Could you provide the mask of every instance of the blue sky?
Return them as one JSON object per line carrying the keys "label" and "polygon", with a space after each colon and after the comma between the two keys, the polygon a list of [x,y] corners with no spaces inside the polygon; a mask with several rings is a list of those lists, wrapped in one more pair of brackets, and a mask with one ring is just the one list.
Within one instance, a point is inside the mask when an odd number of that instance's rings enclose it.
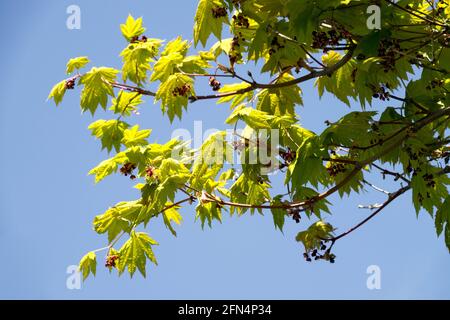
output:
{"label": "blue sky", "polygon": [[[148,266],[148,278],[110,275],[104,267],[100,253],[97,277],[88,279],[79,291],[66,289],[66,267],[77,263],[86,252],[104,246],[107,239],[94,233],[91,224],[93,217],[118,201],[135,199],[139,195],[131,188],[132,183],[120,176],[108,178],[97,186],[87,171],[108,156],[86,129],[93,118],[88,114],[80,115],[79,98],[76,92],[69,92],[59,108],[45,100],[52,85],[64,78],[67,59],[86,54],[95,64],[120,68],[119,53],[125,44],[118,27],[130,13],[144,18],[148,36],[170,40],[179,35],[191,39],[196,0],[134,1],[0,1],[0,31],[3,41],[0,59],[2,75],[0,79],[0,131],[2,176],[0,180],[0,250],[3,256],[0,271],[0,298],[77,299],[214,299],[223,298],[288,299],[333,299],[450,298],[450,257],[442,239],[437,239],[432,219],[424,211],[416,218],[409,193],[394,203],[371,222],[335,246],[336,264],[306,263],[302,257],[302,247],[294,241],[295,234],[309,223],[303,219],[301,226],[289,221],[283,234],[275,231],[270,214],[224,218],[223,223],[202,231],[199,223],[194,223],[194,208],[189,206],[181,210],[184,220],[175,239],[160,221],[150,224],[146,231],[161,243],[155,250],[160,266]],[[129,121],[153,129],[152,141],[165,142],[176,128],[193,129],[194,120],[202,120],[204,128],[228,129],[223,123],[230,109],[225,105],[216,105],[214,101],[191,104],[182,122],[176,121],[172,124],[161,114],[160,107],[147,98],[140,115]],[[320,102],[311,84],[304,84],[303,88],[305,106],[297,110],[303,125],[319,132],[324,128],[323,120],[337,120],[349,108],[327,95]],[[344,230],[365,217],[369,212],[356,208],[359,203],[368,204],[383,201],[383,195],[371,192],[364,195],[335,201],[331,220],[339,230]],[[66,9],[71,3],[81,7],[81,30],[68,30],[65,23],[67,18]],[[377,264],[381,269],[381,290],[368,290],[366,286],[366,267]],[[387,189],[396,188],[389,182],[372,179]]]}

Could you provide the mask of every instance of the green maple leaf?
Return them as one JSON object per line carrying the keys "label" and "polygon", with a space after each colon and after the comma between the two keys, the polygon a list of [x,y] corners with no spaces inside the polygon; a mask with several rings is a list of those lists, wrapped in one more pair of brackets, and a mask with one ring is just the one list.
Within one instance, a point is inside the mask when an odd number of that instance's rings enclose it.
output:
{"label": "green maple leaf", "polygon": [[70,59],[67,64],[66,74],[71,74],[76,68],[77,70],[83,68],[87,63],[88,65],[89,61],[88,57],[84,56],[80,57],[78,57]]}
{"label": "green maple leaf", "polygon": [[124,231],[129,232],[133,224],[140,212],[143,206],[139,201],[130,201],[128,202],[121,202],[110,208],[102,214],[95,217],[93,223],[95,232],[102,234],[108,232],[108,242],[111,243],[116,237],[120,232]]}
{"label": "green maple leaf", "polygon": [[[258,94],[258,98],[257,109],[274,115],[295,114],[294,109],[295,105],[302,105],[303,103],[301,96],[301,89],[297,86],[290,86],[274,89],[264,89]],[[289,81],[294,79],[293,75],[285,74],[276,81],[276,83],[281,83]]]}
{"label": "green maple leaf", "polygon": [[[233,158],[232,150],[228,145],[226,139],[226,131],[221,131],[211,135],[201,146],[199,155],[195,160],[192,169],[192,175],[190,181],[192,187],[200,189],[207,187],[207,181],[213,181],[223,167],[226,160],[231,162]],[[211,190],[206,190],[210,192]]]}
{"label": "green maple leaf", "polygon": [[147,78],[147,73],[151,68],[150,63],[154,61],[153,58],[157,55],[162,42],[162,40],[156,39],[147,39],[145,42],[133,43],[129,45],[122,51],[120,55],[123,59],[122,73],[122,77],[124,81],[128,80],[128,79],[137,84],[141,85],[146,82]]}
{"label": "green maple leaf", "polygon": [[175,237],[177,234],[173,227],[171,223],[172,221],[177,224],[179,225],[182,221],[182,217],[178,211],[178,209],[181,207],[177,206],[173,206],[172,202],[167,202],[165,205],[166,208],[171,207],[168,209],[163,211],[162,216],[163,214],[163,220],[165,225],[171,232]]}
{"label": "green maple leaf", "polygon": [[261,111],[248,107],[247,108],[244,104],[237,107],[225,121],[228,124],[233,124],[239,119],[243,120],[247,125],[254,129],[270,129],[271,127],[270,123],[275,117],[265,112]]}
{"label": "green maple leaf", "polygon": [[221,38],[222,28],[222,24],[227,22],[226,17],[215,18],[212,12],[214,8],[221,7],[225,7],[224,1],[219,0],[200,0],[197,9],[195,17],[194,32],[194,42],[196,46],[199,41],[206,47],[206,43],[211,33],[212,33],[219,39]]}
{"label": "green maple leaf", "polygon": [[[233,202],[243,203],[255,205],[260,205],[266,202],[270,199],[270,195],[268,190],[269,186],[267,183],[259,181],[253,177],[248,174],[241,174],[237,180],[233,184],[230,188],[230,197]],[[231,212],[238,211],[241,215],[247,210],[244,208],[237,208],[231,207]],[[252,214],[256,209],[251,209]],[[261,213],[260,209],[257,210]]]}
{"label": "green maple leaf", "polygon": [[169,42],[166,46],[164,50],[161,54],[160,58],[155,64],[153,73],[151,77],[151,81],[157,81],[155,80],[165,81],[172,74],[176,71],[177,68],[182,67],[182,64],[187,52],[189,45],[188,41],[184,40],[180,37],[179,37]]}
{"label": "green maple leaf", "polygon": [[97,120],[87,128],[92,131],[92,135],[101,140],[102,145],[102,149],[106,148],[109,153],[113,148],[118,152],[120,151],[121,143],[125,136],[125,131],[129,126],[128,124],[122,121],[116,120]]}
{"label": "green maple leaf", "polygon": [[308,251],[319,248],[321,240],[328,238],[332,235],[334,229],[332,225],[321,220],[319,220],[313,224],[306,230],[298,233],[296,237],[296,241],[302,242],[304,246],[306,251]]}
{"label": "green maple leaf", "polygon": [[139,130],[139,125],[134,125],[131,129],[127,129],[123,131],[123,137],[121,141],[126,147],[129,147],[141,145],[147,145],[148,143],[146,139],[150,136],[152,130],[146,129],[148,130]]}
{"label": "green maple leaf", "polygon": [[214,219],[219,221],[220,223],[221,221],[221,208],[217,203],[213,202],[201,203],[201,201],[199,201],[199,203],[196,208],[196,219],[200,219],[202,228],[204,228],[205,221],[206,222],[208,222],[209,227],[212,227],[212,222]]}
{"label": "green maple leaf", "polygon": [[436,232],[439,237],[444,230],[444,237],[446,245],[450,253],[450,196],[447,196],[447,197],[441,206],[437,211],[435,217],[435,222]]}
{"label": "green maple leaf", "polygon": [[94,114],[99,104],[106,110],[108,100],[108,96],[114,96],[114,92],[111,83],[115,82],[118,71],[112,68],[102,67],[98,68],[94,67],[87,73],[80,78],[80,84],[84,85],[81,95],[81,102],[80,104],[83,111],[89,110],[93,114]]}
{"label": "green maple leaf", "polygon": [[123,36],[129,41],[135,37],[139,36],[144,33],[146,29],[142,26],[143,20],[142,22],[142,17],[138,18],[139,19],[134,19],[134,17],[130,15],[128,15],[127,19],[125,24],[121,24],[120,27]]}
{"label": "green maple leaf", "polygon": [[206,59],[199,55],[192,55],[184,58],[180,67],[181,70],[186,73],[201,74],[206,74],[207,72],[208,71],[204,69],[212,68],[212,64],[211,66]]}
{"label": "green maple leaf", "polygon": [[117,171],[119,164],[121,164],[125,163],[128,159],[128,158],[124,152],[120,152],[113,157],[105,160],[103,161],[94,168],[90,170],[88,174],[91,175],[95,175],[95,183],[97,183],[104,179],[107,176]]}
{"label": "green maple leaf", "polygon": [[136,112],[139,105],[143,103],[142,96],[141,94],[134,92],[129,92],[121,90],[118,94],[116,98],[112,98],[112,106],[108,109],[111,110],[116,114],[119,114],[123,116],[130,116],[132,111]]}
{"label": "green maple leaf", "polygon": [[91,272],[95,277],[96,271],[97,262],[96,260],[96,256],[95,252],[89,252],[80,260],[79,265],[79,269],[82,274],[84,280],[88,277]]}
{"label": "green maple leaf", "polygon": [[[217,101],[218,104],[221,103],[231,102],[230,107],[233,108],[246,101],[249,101],[253,96],[253,91],[251,91],[241,94],[227,96],[219,99]],[[223,86],[219,89],[220,94],[221,93],[228,93],[233,92],[251,87],[249,86],[251,85],[245,82],[241,82],[243,83],[227,84]]]}
{"label": "green maple leaf", "polygon": [[[178,73],[169,76],[167,80],[161,83],[156,94],[156,101],[160,100],[163,113],[167,113],[171,122],[174,120],[175,116],[181,119],[182,109],[187,107],[188,103],[188,97],[195,94],[193,88],[194,81],[191,77]],[[185,85],[191,86],[189,90],[185,95],[174,94],[174,90]]]}
{"label": "green maple leaf", "polygon": [[151,211],[155,214],[159,213],[164,209],[167,202],[174,202],[176,193],[180,187],[182,187],[190,179],[190,172],[182,162],[170,158],[162,160],[161,164],[158,169],[157,174],[160,184],[157,186],[151,206],[148,207],[147,214]]}
{"label": "green maple leaf", "polygon": [[[287,210],[286,209],[278,208],[271,209],[274,225],[276,230],[278,228],[282,233],[283,231],[283,227],[285,222],[285,218],[287,214]],[[271,205],[278,206],[282,205],[281,196],[276,196],[278,197],[274,197],[273,202],[272,200]]]}
{"label": "green maple leaf", "polygon": [[161,54],[161,56],[165,56],[175,52],[180,54],[184,57],[186,55],[190,45],[188,41],[187,40],[183,40],[181,36],[178,37],[168,42],[165,48]]}
{"label": "green maple leaf", "polygon": [[152,246],[159,244],[147,234],[142,232],[138,232],[132,231],[129,238],[119,250],[119,258],[117,266],[120,275],[125,271],[126,267],[131,277],[132,277],[137,268],[143,276],[146,277],[146,265],[147,259],[157,265],[157,262],[153,252]]}
{"label": "green maple leaf", "polygon": [[157,81],[155,80],[165,81],[171,75],[172,75],[177,66],[181,64],[184,58],[183,55],[177,52],[174,52],[167,55],[163,56],[155,63],[153,72],[151,76],[151,81]]}
{"label": "green maple leaf", "polygon": [[321,148],[317,136],[312,136],[304,140],[304,141],[296,153],[297,156],[295,161],[289,166],[289,171],[287,177],[292,179],[294,189],[298,186],[303,186],[308,182],[317,187],[319,182],[323,179],[324,176],[328,176],[322,160],[323,157],[327,157],[328,153],[325,149]]}
{"label": "green maple leaf", "polygon": [[64,80],[53,86],[53,87],[47,99],[48,100],[53,99],[56,105],[58,105],[63,99],[64,95],[66,91],[66,80]]}

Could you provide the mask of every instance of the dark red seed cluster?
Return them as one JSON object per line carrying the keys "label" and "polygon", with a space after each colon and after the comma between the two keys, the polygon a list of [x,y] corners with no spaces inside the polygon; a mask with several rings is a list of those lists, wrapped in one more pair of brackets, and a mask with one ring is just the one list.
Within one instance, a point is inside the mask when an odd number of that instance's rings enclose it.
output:
{"label": "dark red seed cluster", "polygon": [[285,164],[289,164],[291,163],[295,160],[296,156],[296,152],[295,151],[290,149],[288,147],[286,151],[280,150],[280,157],[287,163]]}
{"label": "dark red seed cluster", "polygon": [[331,177],[335,177],[336,176],[340,173],[343,173],[347,171],[345,164],[341,163],[331,163],[331,165],[326,169]]}
{"label": "dark red seed cluster", "polygon": [[438,79],[436,78],[432,80],[429,85],[426,86],[426,89],[429,90],[435,89],[443,86],[445,82],[443,79]]}
{"label": "dark red seed cluster", "polygon": [[394,69],[395,69],[395,63],[401,53],[405,50],[401,48],[400,43],[398,39],[391,38],[381,39],[378,50],[378,56],[384,59],[380,63],[386,73]]}
{"label": "dark red seed cluster", "polygon": [[147,42],[148,38],[144,35],[140,38],[139,36],[136,36],[130,39],[130,43],[146,42]]}
{"label": "dark red seed cluster", "polygon": [[332,253],[331,252],[331,247],[327,249],[327,247],[324,241],[320,241],[320,247],[312,250],[308,252],[303,253],[303,257],[304,257],[306,261],[311,262],[313,258],[315,261],[319,260],[323,260],[328,261],[331,263],[335,263],[336,255]]}
{"label": "dark red seed cluster", "polygon": [[279,42],[279,38],[276,36],[275,35],[272,39],[270,44],[269,55],[271,55],[275,54],[278,50],[285,48],[284,42],[282,43]]}
{"label": "dark red seed cluster", "polygon": [[67,79],[65,82],[65,88],[68,89],[74,89],[75,85],[75,79],[73,78],[69,78],[71,79]]}
{"label": "dark red seed cluster", "polygon": [[106,267],[110,267],[108,268],[115,267],[116,267],[116,262],[119,257],[117,256],[119,255],[108,255],[106,259],[105,266]]}
{"label": "dark red seed cluster", "polygon": [[328,31],[313,31],[312,34],[313,38],[312,47],[316,49],[323,49],[325,53],[328,51],[328,47],[338,46],[342,40],[347,39],[351,39],[351,34],[346,30],[342,28],[337,29],[333,29]]}
{"label": "dark red seed cluster", "polygon": [[374,93],[373,94],[373,98],[382,100],[383,101],[389,101],[390,99],[390,95],[388,91],[389,90],[389,86],[387,83],[385,86],[381,86],[375,89],[373,89]]}
{"label": "dark red seed cluster", "polygon": [[214,90],[212,91],[218,91],[220,89],[221,85],[221,84],[215,77],[211,76],[209,79],[209,83],[210,87]]}
{"label": "dark red seed cluster", "polygon": [[240,45],[241,47],[240,41],[245,41],[245,38],[242,37],[242,33],[240,31],[239,34],[234,36],[231,43],[231,47],[228,55],[229,57],[230,63],[233,67],[234,64],[242,59],[242,55],[240,51]]}
{"label": "dark red seed cluster", "polygon": [[124,176],[128,176],[129,175],[132,180],[136,179],[136,176],[131,172],[136,169],[136,165],[132,163],[125,163],[120,169],[120,173],[124,175]]}
{"label": "dark red seed cluster", "polygon": [[151,178],[155,176],[155,168],[152,166],[148,166],[146,169],[146,176],[149,178]]}
{"label": "dark red seed cluster", "polygon": [[232,19],[237,26],[245,28],[249,28],[250,26],[249,19],[245,17],[242,13],[240,13],[236,16],[237,15],[233,15]]}
{"label": "dark red seed cluster", "polygon": [[225,17],[227,15],[227,11],[225,7],[215,7],[210,10],[212,10],[212,14],[214,18],[218,18]]}
{"label": "dark red seed cluster", "polygon": [[191,90],[191,85],[187,84],[185,84],[180,87],[176,87],[172,92],[173,96],[177,97],[178,96],[187,97],[189,94]]}
{"label": "dark red seed cluster", "polygon": [[287,214],[292,217],[293,220],[297,223],[299,223],[301,220],[300,209],[298,208],[288,208],[287,210]]}
{"label": "dark red seed cluster", "polygon": [[426,193],[425,197],[422,193],[418,193],[417,198],[418,198],[418,202],[422,205],[423,201],[426,199],[430,199],[431,197],[431,196],[430,192],[426,192]]}
{"label": "dark red seed cluster", "polygon": [[426,182],[426,186],[429,188],[435,188],[436,184],[433,174],[432,174],[427,173],[422,176],[425,182]]}

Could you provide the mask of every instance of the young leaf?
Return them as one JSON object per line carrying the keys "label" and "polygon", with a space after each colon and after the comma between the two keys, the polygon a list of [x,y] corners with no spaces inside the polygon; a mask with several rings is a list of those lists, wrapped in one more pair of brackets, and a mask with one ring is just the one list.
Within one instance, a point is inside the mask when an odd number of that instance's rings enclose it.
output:
{"label": "young leaf", "polygon": [[190,179],[190,173],[186,166],[179,161],[169,158],[162,161],[156,174],[161,182],[156,189],[154,197],[151,206],[149,207],[149,211],[152,210],[156,214],[162,211],[166,208],[165,204],[170,201],[174,202],[175,198],[176,191],[181,187]]}
{"label": "young leaf", "polygon": [[[353,73],[356,67],[356,63],[351,60],[343,66],[333,73],[331,77],[325,76],[318,78],[316,82],[316,87],[317,85],[319,91],[319,95],[322,96],[324,90],[334,94],[338,98],[349,106],[350,104],[349,97],[356,97],[356,93],[353,78]],[[329,51],[326,55],[322,56],[322,61],[326,66],[330,66],[334,65],[339,62],[343,58],[340,54],[334,51]]]}
{"label": "young leaf", "polygon": [[295,160],[289,167],[289,173],[287,177],[291,177],[294,190],[298,187],[303,186],[309,182],[316,187],[327,173],[323,163],[322,157],[328,156],[328,152],[320,146],[316,135],[311,137],[306,139],[297,151]]}
{"label": "young leaf", "polygon": [[129,147],[143,145],[147,145],[148,143],[146,139],[150,136],[152,130],[149,129],[145,130],[140,130],[139,132],[139,125],[134,125],[131,129],[127,129],[123,131],[123,137],[121,141],[126,147]]}
{"label": "young leaf", "polygon": [[192,55],[184,58],[181,65],[180,69],[184,72],[186,73],[199,74],[205,74],[207,73],[206,69],[211,68],[213,68],[212,67],[205,58],[204,58],[200,56]]}
{"label": "young leaf", "polygon": [[161,54],[161,56],[165,56],[169,55],[173,53],[178,53],[184,56],[186,55],[190,45],[188,41],[187,40],[183,40],[181,36],[180,36],[175,39],[168,42],[165,48]]}
{"label": "young leaf", "polygon": [[166,81],[162,82],[156,94],[156,101],[160,100],[163,113],[167,113],[171,122],[174,120],[175,116],[181,119],[182,109],[187,107],[188,101],[188,96],[195,95],[193,87],[194,80],[188,76],[178,73],[177,73],[170,76]]}
{"label": "young leaf", "polygon": [[182,217],[178,211],[179,207],[180,206],[173,206],[172,202],[167,202],[169,203],[166,203],[165,207],[170,209],[168,209],[164,210],[162,214],[163,216],[163,220],[165,225],[171,232],[174,236],[177,236],[177,234],[173,227],[171,223],[172,221],[179,225],[182,221]]}
{"label": "young leaf", "polygon": [[[254,177],[247,174],[241,174],[239,178],[234,182],[230,189],[230,199],[234,202],[244,203],[249,204],[256,205],[260,205],[270,200],[270,195],[268,190],[269,186],[266,182],[259,181]],[[238,208],[231,208],[231,212],[237,211],[242,214],[246,211],[246,209]],[[251,213],[255,212],[252,208]]]}
{"label": "young leaf", "polygon": [[89,63],[89,61],[88,57],[84,56],[83,57],[79,57],[68,60],[66,72],[67,74],[71,74],[76,68],[78,70],[82,68],[87,64]]}
{"label": "young leaf", "polygon": [[305,251],[309,251],[311,250],[320,248],[320,243],[322,239],[330,238],[334,229],[331,224],[325,222],[320,220],[311,225],[307,230],[298,233],[296,237],[296,241],[302,242],[305,248]]}
{"label": "young leaf", "polygon": [[121,90],[118,94],[116,98],[112,98],[112,105],[109,109],[115,113],[123,116],[127,116],[131,115],[131,112],[137,112],[137,107],[143,103],[142,96],[140,93],[133,92],[129,92]]}
{"label": "young leaf", "polygon": [[197,9],[195,17],[194,32],[194,42],[196,46],[200,40],[204,47],[211,33],[219,39],[221,38],[222,28],[222,24],[227,22],[227,16],[214,16],[213,10],[217,10],[219,8],[225,8],[225,3],[221,0],[200,0]]}
{"label": "young leaf", "polygon": [[93,223],[94,229],[98,234],[108,233],[108,242],[111,243],[121,231],[129,232],[134,222],[138,216],[143,206],[139,201],[130,201],[128,202],[121,202],[110,208],[102,214],[95,217]]}
{"label": "young leaf", "polygon": [[228,124],[233,124],[239,119],[243,120],[247,125],[254,129],[271,129],[270,123],[275,117],[264,112],[248,107],[244,105],[240,105],[240,106],[236,108],[226,120],[225,122]]}
{"label": "young leaf", "polygon": [[[296,85],[274,89],[264,89],[258,94],[258,98],[257,109],[268,113],[274,115],[282,115],[289,114],[294,115],[295,113],[294,109],[295,105],[302,105],[303,101],[301,97],[301,89]],[[276,83],[280,83],[287,82],[295,78],[289,74],[285,74],[276,81]]]}
{"label": "young leaf", "polygon": [[113,157],[109,159],[103,161],[98,165],[94,168],[90,170],[88,174],[91,175],[95,175],[95,183],[97,183],[102,180],[107,176],[117,171],[119,163],[120,164],[122,164],[126,162],[128,158],[124,152],[120,152]]}
{"label": "young leaf", "polygon": [[[221,98],[217,100],[217,104],[221,103],[225,103],[231,101],[230,108],[233,108],[240,104],[250,100],[253,96],[253,91],[251,91],[241,94],[232,95],[224,97]],[[241,82],[243,83],[227,84],[225,85],[219,89],[219,93],[230,93],[238,91],[250,87],[250,84],[249,84],[245,82]]]}
{"label": "young leaf", "polygon": [[63,99],[64,95],[66,91],[66,80],[64,80],[60,82],[53,87],[47,99],[48,100],[53,98],[54,101],[57,106]]}
{"label": "young leaf", "polygon": [[151,68],[150,63],[154,61],[153,58],[157,55],[162,42],[162,40],[156,39],[148,39],[144,42],[132,43],[125,48],[120,55],[123,60],[122,73],[122,77],[124,81],[130,80],[138,85],[141,85],[145,83],[147,79],[147,73]]}
{"label": "young leaf", "polygon": [[136,19],[135,20],[133,16],[129,15],[127,19],[125,24],[121,24],[120,27],[122,34],[127,40],[127,41],[131,41],[134,38],[139,36],[144,33],[146,29],[142,26],[142,17]]}
{"label": "young leaf", "polygon": [[167,55],[162,56],[154,65],[154,70],[151,76],[151,81],[157,81],[155,80],[166,81],[169,76],[173,74],[176,69],[177,65],[181,64],[184,58],[183,55],[177,52],[174,52]]}
{"label": "young leaf", "polygon": [[93,116],[99,104],[105,109],[106,109],[108,98],[108,96],[114,96],[113,88],[110,83],[115,82],[118,71],[112,68],[108,68],[104,67],[96,68],[94,67],[87,73],[80,78],[80,83],[84,85],[81,95],[81,107],[83,111],[89,110]]}
{"label": "young leaf", "polygon": [[213,202],[209,202],[203,203],[200,200],[199,203],[196,208],[196,219],[200,219],[202,228],[204,228],[205,222],[208,222],[208,226],[212,228],[212,222],[214,219],[219,221],[220,223],[221,221],[221,208],[217,203]]}
{"label": "young leaf", "polygon": [[97,262],[96,260],[96,256],[95,252],[89,252],[80,260],[79,265],[79,269],[82,274],[84,280],[88,277],[91,272],[95,277],[96,271]]}
{"label": "young leaf", "polygon": [[[436,232],[439,237],[443,231],[444,230],[446,230],[450,228],[450,196],[447,196],[447,197],[444,202],[441,206],[437,211],[435,217],[435,222]],[[450,252],[450,244],[447,240],[447,237],[446,239],[446,243],[449,250]],[[447,230],[446,233],[448,232]]]}
{"label": "young leaf", "polygon": [[[285,221],[285,216],[287,215],[287,211],[286,209],[276,208],[272,208],[271,210],[273,218],[274,225],[276,230],[277,228],[282,232],[283,232],[283,228]],[[271,205],[276,206],[278,206],[282,204],[281,200],[281,196],[276,196],[271,203]]]}
{"label": "young leaf", "polygon": [[152,245],[158,245],[158,243],[145,233],[132,231],[129,238],[119,250],[119,262],[117,268],[121,275],[124,271],[126,267],[131,277],[132,277],[137,268],[143,276],[146,277],[146,263],[148,259],[157,266],[157,262],[152,249]]}
{"label": "young leaf", "polygon": [[[192,175],[190,181],[192,188],[205,189],[207,181],[214,181],[216,177],[222,168],[226,160],[231,162],[233,158],[232,151],[226,141],[226,131],[221,131],[211,135],[203,144],[197,157],[194,162],[192,170]],[[205,190],[209,192],[213,190]]]}
{"label": "young leaf", "polygon": [[125,135],[125,131],[129,126],[128,124],[122,121],[116,120],[98,120],[89,125],[88,129],[92,131],[92,135],[101,140],[102,145],[102,149],[106,148],[108,152],[110,152],[114,146],[115,152],[119,152],[122,140],[123,140]]}

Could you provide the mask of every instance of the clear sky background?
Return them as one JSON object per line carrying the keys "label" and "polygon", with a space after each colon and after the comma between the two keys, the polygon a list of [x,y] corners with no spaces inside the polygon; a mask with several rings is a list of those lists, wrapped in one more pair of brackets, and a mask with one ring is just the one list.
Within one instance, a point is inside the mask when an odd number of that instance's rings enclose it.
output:
{"label": "clear sky background", "polygon": [[[335,245],[336,263],[306,263],[302,257],[303,248],[294,239],[296,233],[310,224],[305,218],[299,225],[288,219],[284,234],[274,230],[271,214],[225,218],[222,224],[215,223],[212,230],[194,222],[194,207],[182,208],[184,220],[175,239],[160,221],[150,224],[146,231],[161,244],[154,249],[160,266],[148,265],[148,276],[145,280],[137,273],[132,280],[126,273],[120,278],[103,267],[103,254],[99,253],[97,277],[88,279],[79,291],[66,289],[67,267],[76,264],[86,252],[105,246],[106,237],[97,235],[92,229],[92,219],[118,201],[135,199],[140,195],[130,187],[134,184],[121,176],[109,177],[97,186],[87,172],[108,155],[100,150],[100,143],[91,137],[87,127],[93,119],[89,114],[80,115],[79,92],[68,92],[62,106],[57,108],[46,100],[51,86],[65,77],[65,63],[72,57],[88,55],[94,65],[121,68],[119,53],[126,44],[120,33],[119,26],[130,13],[144,18],[148,36],[169,40],[181,34],[185,39],[190,39],[197,0],[131,1],[0,1],[0,31],[2,42],[0,53],[0,140],[1,144],[0,213],[0,298],[75,299],[198,299],[241,298],[252,299],[333,299],[450,298],[450,256],[442,238],[437,240],[433,220],[423,211],[417,219],[409,193],[394,203],[367,225]],[[228,129],[223,123],[230,108],[211,101],[193,103],[182,121],[169,122],[149,97],[141,110],[141,115],[129,121],[153,129],[151,141],[165,142],[176,128],[193,129],[194,120],[202,120],[204,128]],[[320,101],[311,83],[303,86],[305,106],[297,109],[303,125],[318,132],[324,129],[324,120],[335,121],[349,109],[328,95]],[[330,220],[341,232],[364,218],[369,212],[358,209],[357,205],[384,201],[383,195],[371,191],[364,195],[335,201],[334,214]],[[73,3],[81,7],[82,30],[67,30],[66,25],[66,8]],[[368,265],[378,265],[381,269],[381,290],[368,290],[366,286]],[[373,178],[375,182],[393,191],[394,184]]]}

